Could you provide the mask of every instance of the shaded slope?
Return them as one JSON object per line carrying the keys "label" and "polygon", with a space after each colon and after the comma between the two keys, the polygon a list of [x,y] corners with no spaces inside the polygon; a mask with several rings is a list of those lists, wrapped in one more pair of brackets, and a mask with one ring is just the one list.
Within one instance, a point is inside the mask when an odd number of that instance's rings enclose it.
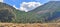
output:
{"label": "shaded slope", "polygon": [[[36,9],[30,12],[37,13],[39,15],[39,14],[42,14],[43,15],[43,18],[45,16],[45,18],[47,18],[47,19],[45,19],[45,21],[51,21],[56,19],[60,19],[58,17],[60,17],[60,1],[51,1],[41,6],[36,8]],[[49,14],[47,15],[47,13]],[[44,15],[43,14],[44,14]]]}
{"label": "shaded slope", "polygon": [[13,9],[16,9],[11,6],[7,4],[3,3],[0,2],[0,22],[11,22],[14,17],[15,20],[15,12],[14,14]]}

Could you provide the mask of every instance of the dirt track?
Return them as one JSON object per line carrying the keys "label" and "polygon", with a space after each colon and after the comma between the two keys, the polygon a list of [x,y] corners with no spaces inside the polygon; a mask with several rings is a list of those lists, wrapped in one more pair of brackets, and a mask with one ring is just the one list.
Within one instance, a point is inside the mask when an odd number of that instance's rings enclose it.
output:
{"label": "dirt track", "polygon": [[32,24],[26,23],[28,24],[23,24],[11,23],[0,23],[0,27],[60,27],[60,23],[42,23],[44,24],[36,23]]}

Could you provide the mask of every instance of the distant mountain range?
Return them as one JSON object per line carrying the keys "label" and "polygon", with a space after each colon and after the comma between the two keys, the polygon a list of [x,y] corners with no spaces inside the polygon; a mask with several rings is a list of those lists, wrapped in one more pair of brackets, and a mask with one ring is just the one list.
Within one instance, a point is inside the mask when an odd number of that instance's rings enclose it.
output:
{"label": "distant mountain range", "polygon": [[[23,12],[23,11],[16,10],[15,8],[9,5],[4,3],[0,3],[0,9],[4,8],[4,9],[6,8],[6,9],[12,10],[12,13],[14,14],[15,18],[13,18],[11,22],[18,22],[18,23],[48,23],[49,22],[49,23],[52,22],[53,23],[53,22],[60,22],[60,1],[51,1],[41,6],[37,7],[37,8],[35,8],[34,10],[28,12]],[[2,4],[2,5],[1,5]],[[4,7],[5,7],[5,8]],[[5,14],[5,13],[4,14]],[[1,17],[0,18],[1,18]]]}

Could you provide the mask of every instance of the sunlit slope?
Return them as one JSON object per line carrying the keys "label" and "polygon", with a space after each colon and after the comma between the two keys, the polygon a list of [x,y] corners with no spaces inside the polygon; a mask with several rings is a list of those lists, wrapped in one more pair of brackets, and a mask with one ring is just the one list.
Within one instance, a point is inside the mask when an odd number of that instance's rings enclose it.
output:
{"label": "sunlit slope", "polygon": [[16,9],[11,6],[7,4],[3,3],[0,2],[0,22],[9,22],[13,21],[14,18],[15,20],[15,14],[13,10]]}
{"label": "sunlit slope", "polygon": [[[49,21],[53,22],[58,21],[56,20],[60,19],[60,1],[51,1],[41,6],[36,8],[35,10],[31,11],[32,12],[37,15],[37,18],[41,18],[40,17],[44,19],[45,22],[51,22]],[[53,20],[55,21],[52,21]]]}
{"label": "sunlit slope", "polygon": [[[16,13],[17,17],[16,21],[19,22],[29,23],[33,23],[38,22],[36,23],[47,22],[57,22],[58,19],[60,19],[59,16],[60,18],[60,1],[51,1],[43,5],[36,8],[34,8],[36,9],[29,12],[25,12],[19,11],[17,9]],[[58,20],[58,22],[59,22],[59,21]]]}

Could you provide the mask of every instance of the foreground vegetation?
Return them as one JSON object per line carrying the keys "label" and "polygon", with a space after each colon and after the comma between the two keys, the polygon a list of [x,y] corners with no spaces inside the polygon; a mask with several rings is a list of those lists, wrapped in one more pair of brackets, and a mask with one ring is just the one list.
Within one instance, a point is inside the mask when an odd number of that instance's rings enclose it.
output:
{"label": "foreground vegetation", "polygon": [[0,27],[60,27],[60,23],[46,23],[40,24],[42,23],[36,23],[30,24],[28,23],[24,24],[12,23],[0,23]]}

